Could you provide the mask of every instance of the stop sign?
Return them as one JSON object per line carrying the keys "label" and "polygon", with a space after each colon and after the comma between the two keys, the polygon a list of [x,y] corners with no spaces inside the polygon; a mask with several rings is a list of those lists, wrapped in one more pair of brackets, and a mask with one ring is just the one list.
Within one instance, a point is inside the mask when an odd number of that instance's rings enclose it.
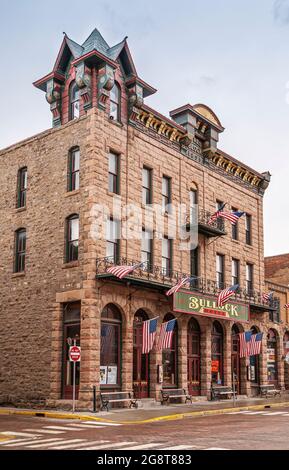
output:
{"label": "stop sign", "polygon": [[70,361],[76,362],[80,362],[81,356],[81,348],[78,346],[71,346],[69,350],[69,355]]}

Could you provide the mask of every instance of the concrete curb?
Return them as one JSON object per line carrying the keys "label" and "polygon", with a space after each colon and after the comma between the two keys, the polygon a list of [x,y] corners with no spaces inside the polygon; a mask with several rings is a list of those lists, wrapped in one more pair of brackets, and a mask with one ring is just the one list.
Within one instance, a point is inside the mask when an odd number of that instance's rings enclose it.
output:
{"label": "concrete curb", "polygon": [[172,415],[159,416],[142,420],[126,421],[106,419],[105,417],[101,418],[85,415],[76,415],[72,413],[59,413],[47,411],[29,411],[9,409],[0,409],[0,415],[15,415],[30,416],[60,419],[78,419],[84,421],[104,422],[118,424],[143,424],[162,421],[180,420],[186,418],[192,417],[209,416],[222,414],[226,414],[234,412],[254,410],[263,410],[267,407],[274,408],[278,408],[289,407],[289,402],[272,403],[268,402],[268,404],[251,405],[245,406],[226,408],[196,411],[170,414]]}

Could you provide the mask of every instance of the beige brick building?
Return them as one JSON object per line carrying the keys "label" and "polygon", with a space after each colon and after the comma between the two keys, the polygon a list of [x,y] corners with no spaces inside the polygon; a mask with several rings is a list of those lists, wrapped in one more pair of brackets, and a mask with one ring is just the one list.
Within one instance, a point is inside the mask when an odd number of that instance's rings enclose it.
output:
{"label": "beige brick building", "polygon": [[[112,390],[134,390],[136,397],[158,399],[161,388],[186,388],[195,396],[210,397],[212,383],[232,385],[232,370],[236,374],[238,394],[257,395],[260,384],[273,383],[281,389],[285,389],[284,345],[287,340],[287,322],[277,323],[274,314],[277,307],[261,300],[265,290],[263,244],[263,195],[270,181],[270,174],[257,172],[219,149],[218,140],[224,129],[214,112],[204,104],[186,105],[170,112],[170,119],[147,106],[143,101],[156,90],[138,77],[126,40],[111,48],[96,29],[81,46],[65,36],[52,72],[34,84],[46,93],[53,117],[53,128],[0,151],[1,239],[4,243],[0,262],[1,310],[1,349],[4,353],[0,382],[0,403],[47,405],[63,407],[72,397],[71,364],[68,360],[68,346],[74,338],[81,345],[82,359],[77,368],[78,408],[91,408],[92,388]],[[157,341],[162,321],[176,318],[170,349],[157,352],[155,346],[149,354],[142,354],[142,322],[158,316]],[[248,359],[238,357],[239,333],[250,330],[263,333],[261,354]],[[190,229],[193,219],[187,217],[193,212],[198,218],[198,246],[184,249],[180,230],[170,238],[172,227]],[[245,212],[235,227],[220,218],[210,224],[210,217],[222,203],[226,203],[225,210]],[[216,306],[217,294],[223,287],[239,283],[239,291],[229,302],[230,307],[221,309]],[[110,266],[139,263],[143,265],[120,280],[106,271]],[[173,296],[164,295],[184,275],[197,277]],[[179,223],[173,212],[181,203],[187,207]],[[125,223],[137,207],[137,224]],[[201,307],[192,309],[187,302],[193,298]],[[138,237],[129,236],[136,225],[140,228]],[[104,227],[102,237],[96,228]],[[159,217],[151,215],[159,209]],[[121,230],[119,239],[114,233]]]}

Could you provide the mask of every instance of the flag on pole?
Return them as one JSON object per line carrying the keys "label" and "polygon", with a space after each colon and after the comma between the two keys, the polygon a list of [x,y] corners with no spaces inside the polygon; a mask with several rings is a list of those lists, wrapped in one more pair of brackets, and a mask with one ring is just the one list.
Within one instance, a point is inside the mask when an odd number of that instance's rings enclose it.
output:
{"label": "flag on pole", "polygon": [[107,272],[112,274],[120,279],[121,279],[127,275],[132,272],[136,269],[142,266],[145,263],[139,263],[134,265],[128,266],[123,265],[121,266],[114,266],[107,269]]}
{"label": "flag on pole", "polygon": [[273,292],[269,292],[271,293],[263,293],[262,295],[262,299],[263,301],[270,302],[273,298]]}
{"label": "flag on pole", "polygon": [[218,216],[230,221],[232,225],[236,225],[236,224],[240,218],[241,217],[246,213],[242,211],[226,212],[220,211]]}
{"label": "flag on pole", "polygon": [[247,357],[251,354],[249,354],[250,350],[250,343],[252,335],[252,332],[250,331],[246,331],[248,332],[239,333],[240,341],[240,358],[243,357]]}
{"label": "flag on pole", "polygon": [[163,323],[162,323],[159,337],[156,350],[158,351],[162,351],[164,349],[171,349],[172,340],[174,328],[175,327],[176,319],[173,319],[167,322]]}
{"label": "flag on pole", "polygon": [[288,303],[284,305],[284,308],[288,309],[289,307],[289,303]]}
{"label": "flag on pole", "polygon": [[176,292],[178,292],[183,285],[189,282],[198,278],[197,276],[192,276],[194,277],[184,277],[174,285],[171,289],[166,292],[166,295],[169,296]]}
{"label": "flag on pole", "polygon": [[149,320],[143,321],[142,332],[142,354],[148,354],[152,348],[153,346],[156,334],[157,324],[158,317]]}
{"label": "flag on pole", "polygon": [[223,210],[226,204],[227,203],[223,203],[215,213],[213,213],[208,221],[209,226],[210,225],[219,217]]}
{"label": "flag on pole", "polygon": [[260,354],[261,350],[262,341],[263,335],[263,333],[258,333],[256,334],[252,334],[251,339],[249,343],[249,356],[252,356]]}
{"label": "flag on pole", "polygon": [[221,290],[218,296],[217,304],[219,308],[220,307],[223,306],[228,300],[230,297],[234,295],[236,291],[239,287],[239,284],[236,284],[228,288]]}

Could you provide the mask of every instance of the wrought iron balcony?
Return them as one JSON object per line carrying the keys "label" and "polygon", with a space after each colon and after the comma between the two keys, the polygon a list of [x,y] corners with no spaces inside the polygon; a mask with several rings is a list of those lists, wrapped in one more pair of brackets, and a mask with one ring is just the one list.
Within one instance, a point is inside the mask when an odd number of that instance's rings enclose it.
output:
{"label": "wrought iron balcony", "polygon": [[[186,276],[190,277],[190,274],[177,271],[171,271],[167,272],[164,268],[154,265],[150,266],[144,265],[136,269],[121,280],[119,280],[111,274],[107,272],[108,268],[117,265],[133,266],[141,262],[137,260],[129,260],[125,258],[121,258],[115,263],[113,257],[107,257],[96,259],[96,279],[112,278],[119,281],[150,288],[160,290],[164,292],[169,289],[181,279]],[[244,302],[258,310],[265,311],[276,312],[280,310],[279,298],[273,298],[269,303],[263,300],[261,292],[253,290],[249,291],[245,289],[239,288],[237,292],[232,296],[232,300]],[[198,292],[205,295],[210,295],[217,296],[221,290],[231,286],[225,285],[218,286],[217,282],[200,277],[191,281],[190,285],[186,284],[185,289]]]}
{"label": "wrought iron balcony", "polygon": [[[198,231],[203,234],[209,237],[212,237],[226,235],[225,224],[223,218],[219,218],[213,221],[210,220],[212,215],[212,213],[203,209],[199,209],[197,218],[198,222]],[[191,225],[192,221],[195,218],[188,215],[186,219],[186,225],[188,229]]]}

